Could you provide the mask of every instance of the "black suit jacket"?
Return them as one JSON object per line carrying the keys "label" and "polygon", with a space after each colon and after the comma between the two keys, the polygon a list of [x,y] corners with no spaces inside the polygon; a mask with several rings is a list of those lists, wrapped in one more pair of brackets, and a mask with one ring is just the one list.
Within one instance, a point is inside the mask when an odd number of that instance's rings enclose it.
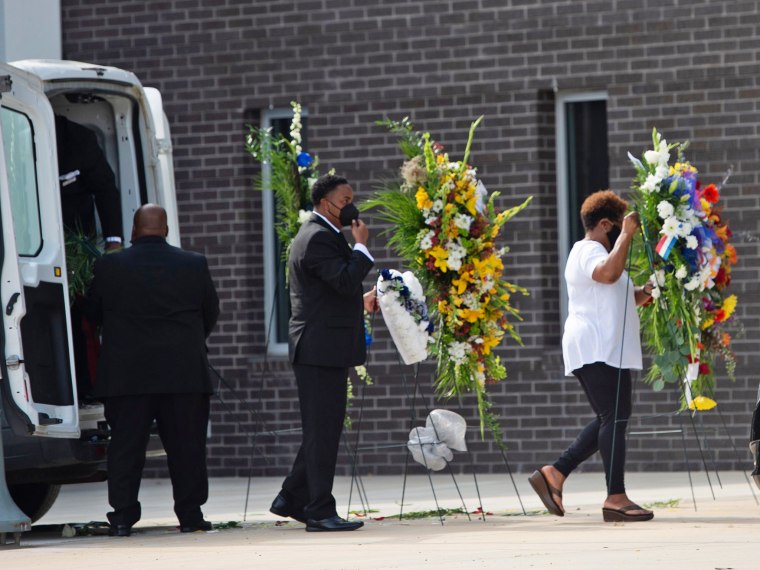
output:
{"label": "black suit jacket", "polygon": [[64,226],[75,232],[79,228],[87,235],[95,235],[95,205],[100,217],[104,237],[123,236],[120,193],[116,185],[115,176],[98,142],[95,133],[90,129],[57,115],[55,119],[59,173],[62,176],[79,171],[78,175],[69,182],[60,182]]}
{"label": "black suit jacket", "polygon": [[212,393],[208,369],[206,339],[216,322],[219,312],[219,300],[204,256],[168,245],[162,237],[144,237],[137,240],[127,250],[105,255],[96,263],[94,277],[85,304],[85,312],[94,322],[102,324],[102,349],[99,357],[94,395],[101,397],[126,395],[166,393]]}
{"label": "black suit jacket", "polygon": [[312,214],[311,218],[301,227],[292,245],[288,262],[291,315],[289,326],[289,355],[291,363],[318,366],[347,367],[363,364],[366,359],[366,349],[363,328],[363,295],[362,282],[374,264],[365,254],[351,249],[342,233],[337,233],[319,216]]}

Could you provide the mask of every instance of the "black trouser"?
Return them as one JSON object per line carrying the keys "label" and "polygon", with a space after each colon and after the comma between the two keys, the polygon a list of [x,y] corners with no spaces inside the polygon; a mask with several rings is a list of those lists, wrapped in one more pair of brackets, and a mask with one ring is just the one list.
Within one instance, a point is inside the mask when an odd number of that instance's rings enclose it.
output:
{"label": "black trouser", "polygon": [[346,410],[347,368],[322,367],[293,364],[297,384],[303,432],[301,445],[291,471],[282,484],[282,494],[297,512],[302,510],[305,518],[318,520],[337,515],[336,506],[332,491],[340,439]]}
{"label": "black trouser", "polygon": [[138,497],[151,425],[156,420],[161,441],[166,452],[173,493],[175,512],[181,526],[193,526],[203,520],[201,507],[208,499],[208,481],[206,465],[206,440],[210,403],[209,394],[191,393],[187,394],[157,394],[110,397],[105,399],[105,417],[111,428],[111,436],[107,458],[109,502],[115,511],[107,513],[111,525],[133,525],[140,519],[141,509]]}
{"label": "black trouser", "polygon": [[[632,406],[631,372],[626,369],[621,370],[600,362],[584,366],[572,372],[579,380],[597,417],[585,427],[573,442],[554,464],[555,469],[567,476],[598,450],[601,454],[607,482],[608,494],[625,493],[624,473],[626,429]],[[619,397],[618,399],[618,377],[620,372]]]}

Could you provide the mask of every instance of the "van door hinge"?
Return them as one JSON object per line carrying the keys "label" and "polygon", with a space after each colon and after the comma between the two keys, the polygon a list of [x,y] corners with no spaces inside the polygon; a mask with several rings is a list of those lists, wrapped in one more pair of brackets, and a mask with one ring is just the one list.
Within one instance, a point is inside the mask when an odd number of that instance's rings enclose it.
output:
{"label": "van door hinge", "polygon": [[18,355],[11,355],[6,358],[6,365],[9,370],[14,370],[18,369],[20,365],[24,363],[24,360]]}
{"label": "van door hinge", "polygon": [[0,93],[3,93],[11,91],[12,85],[12,79],[10,75],[0,76]]}

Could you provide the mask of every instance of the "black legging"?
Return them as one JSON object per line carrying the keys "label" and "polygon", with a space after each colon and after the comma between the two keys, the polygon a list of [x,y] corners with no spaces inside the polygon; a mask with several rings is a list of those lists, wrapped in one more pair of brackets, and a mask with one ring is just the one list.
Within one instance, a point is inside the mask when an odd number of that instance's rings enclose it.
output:
{"label": "black legging", "polygon": [[[632,397],[631,376],[629,369],[619,369],[597,361],[572,372],[578,378],[597,417],[583,429],[574,441],[553,465],[556,469],[567,476],[598,450],[602,457],[609,494],[625,493],[624,473],[626,428],[631,412]],[[617,426],[615,430],[616,402],[620,372],[619,401],[617,405]]]}

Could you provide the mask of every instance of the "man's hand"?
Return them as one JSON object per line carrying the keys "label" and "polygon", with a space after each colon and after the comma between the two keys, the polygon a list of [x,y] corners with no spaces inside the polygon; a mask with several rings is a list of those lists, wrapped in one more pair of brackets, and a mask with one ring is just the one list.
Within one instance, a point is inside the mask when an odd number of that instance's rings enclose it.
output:
{"label": "man's hand", "polygon": [[376,297],[376,286],[370,291],[369,291],[363,295],[364,310],[370,313],[376,312],[379,308]]}
{"label": "man's hand", "polygon": [[366,246],[368,241],[369,233],[368,227],[366,225],[362,220],[358,219],[352,222],[351,228],[351,232],[355,242]]}

